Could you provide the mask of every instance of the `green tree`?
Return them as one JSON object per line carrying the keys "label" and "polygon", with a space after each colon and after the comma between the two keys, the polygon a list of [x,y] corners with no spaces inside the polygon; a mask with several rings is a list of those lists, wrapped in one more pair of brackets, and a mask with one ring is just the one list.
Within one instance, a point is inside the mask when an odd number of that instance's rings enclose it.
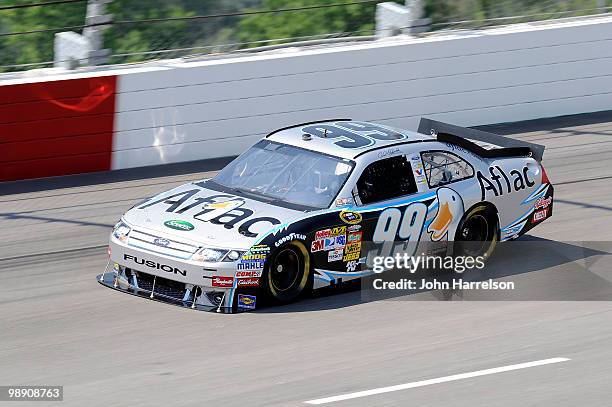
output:
{"label": "green tree", "polygon": [[[264,14],[256,14],[242,18],[237,27],[237,39],[242,42],[269,40],[343,32],[354,32],[358,35],[365,35],[372,32],[374,25],[375,3],[365,3],[363,4],[349,4],[342,6],[288,12]],[[319,4],[334,4],[344,2],[340,0],[264,0],[261,9],[270,10],[308,6]],[[259,44],[250,44],[254,46]]]}
{"label": "green tree", "polygon": [[[12,33],[39,30],[56,27],[84,25],[85,3],[74,3],[72,4],[60,4],[47,7],[37,7],[17,9],[0,10],[0,33]],[[0,65],[26,64],[53,60],[53,44],[54,32],[17,35],[0,35]],[[18,5],[32,3],[32,0],[14,0],[11,4]]]}

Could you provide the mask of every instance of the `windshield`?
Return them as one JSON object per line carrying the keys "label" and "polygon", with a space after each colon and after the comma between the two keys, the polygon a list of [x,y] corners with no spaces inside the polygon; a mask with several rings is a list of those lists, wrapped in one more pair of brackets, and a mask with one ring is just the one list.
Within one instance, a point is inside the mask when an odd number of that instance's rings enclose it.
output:
{"label": "windshield", "polygon": [[353,167],[350,161],[341,159],[291,146],[277,143],[266,140],[262,140],[225,167],[212,181],[237,192],[245,192],[280,201],[307,207],[320,208],[326,208],[330,206],[348,177]]}

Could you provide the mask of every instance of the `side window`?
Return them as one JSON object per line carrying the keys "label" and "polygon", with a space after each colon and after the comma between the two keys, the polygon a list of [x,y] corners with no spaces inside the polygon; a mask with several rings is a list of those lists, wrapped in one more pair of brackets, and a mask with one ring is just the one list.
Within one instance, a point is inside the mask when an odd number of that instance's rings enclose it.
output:
{"label": "side window", "polygon": [[430,188],[433,188],[472,177],[474,174],[474,169],[468,162],[452,153],[444,151],[428,151],[421,154],[425,172]]}
{"label": "side window", "polygon": [[417,188],[410,163],[406,156],[396,156],[376,161],[365,168],[361,176],[357,182],[357,189],[358,195],[362,204],[367,204],[403,196],[417,192]]}

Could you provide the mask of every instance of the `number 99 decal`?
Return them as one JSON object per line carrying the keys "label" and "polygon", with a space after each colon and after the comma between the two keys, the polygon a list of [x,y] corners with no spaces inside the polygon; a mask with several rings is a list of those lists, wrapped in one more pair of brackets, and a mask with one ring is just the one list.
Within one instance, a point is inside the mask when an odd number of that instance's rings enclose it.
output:
{"label": "number 99 decal", "polygon": [[427,214],[427,207],[424,203],[418,202],[406,207],[402,216],[400,209],[396,208],[387,208],[380,214],[373,236],[373,242],[376,243],[399,240],[415,242],[420,240],[424,222]]}
{"label": "number 99 decal", "polygon": [[321,138],[340,139],[334,143],[340,147],[354,149],[361,148],[373,145],[378,140],[401,140],[406,138],[405,135],[385,127],[368,123],[347,121],[348,122],[338,122],[331,124],[310,125],[302,128],[302,132]]}
{"label": "number 99 decal", "polygon": [[407,243],[411,243],[412,253],[408,253],[411,257],[416,250],[420,241],[424,223],[428,210],[427,205],[421,202],[417,202],[411,204],[406,207],[403,213],[399,208],[386,208],[380,215],[377,222],[372,239],[374,243],[383,243],[382,252],[376,250],[376,255],[383,256],[391,256],[396,241],[405,247]]}

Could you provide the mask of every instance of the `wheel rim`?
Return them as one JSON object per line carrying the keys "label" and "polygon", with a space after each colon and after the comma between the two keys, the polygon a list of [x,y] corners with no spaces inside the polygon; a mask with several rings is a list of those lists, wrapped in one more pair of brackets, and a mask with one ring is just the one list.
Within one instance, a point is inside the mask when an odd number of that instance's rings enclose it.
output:
{"label": "wheel rim", "polygon": [[467,242],[472,242],[465,248],[466,254],[480,254],[487,250],[489,240],[491,240],[489,224],[485,216],[478,214],[467,219],[463,225],[460,232],[460,240]]}
{"label": "wheel rim", "polygon": [[285,248],[276,255],[270,270],[270,281],[274,289],[281,292],[286,291],[292,288],[299,277],[302,264],[300,257],[294,249],[290,248]]}

